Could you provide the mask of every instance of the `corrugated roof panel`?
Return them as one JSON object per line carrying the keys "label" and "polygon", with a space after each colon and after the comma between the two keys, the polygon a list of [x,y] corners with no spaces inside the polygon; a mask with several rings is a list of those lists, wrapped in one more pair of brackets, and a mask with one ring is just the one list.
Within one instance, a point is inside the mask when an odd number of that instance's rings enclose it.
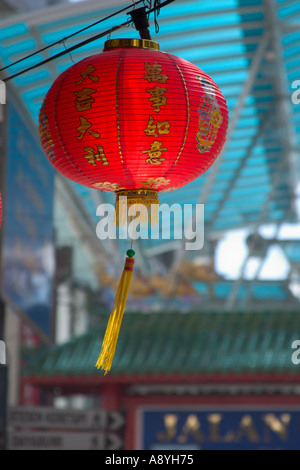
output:
{"label": "corrugated roof panel", "polygon": [[278,8],[278,12],[279,16],[285,19],[288,18],[292,17],[294,18],[298,16],[300,16],[300,6],[299,2],[295,0],[296,1],[288,2],[286,3],[288,4],[281,6],[283,7]]}
{"label": "corrugated roof panel", "polygon": [[[151,23],[152,38],[158,41],[162,49],[191,61],[210,74],[223,91],[228,103],[231,129],[221,162],[214,165],[194,182],[174,192],[161,194],[161,202],[200,203],[203,193],[205,197],[205,220],[211,222],[215,219],[214,230],[234,227],[260,218],[262,204],[266,203],[266,196],[272,189],[286,151],[281,140],[280,126],[273,116],[283,94],[276,89],[276,55],[270,44],[262,59],[248,92],[245,88],[250,79],[264,33],[270,29],[270,14],[263,1],[253,0],[245,1],[231,0],[226,2],[218,1],[178,0],[161,10],[158,20],[160,29],[157,35]],[[20,57],[36,48],[60,39],[116,10],[116,6],[102,10],[99,5],[79,14],[75,3],[66,8],[65,17],[52,20],[45,15],[30,21],[3,27],[0,32],[1,55],[5,65],[15,57]],[[13,85],[36,122],[42,98],[57,75],[84,56],[101,51],[106,37],[54,62],[14,80]],[[283,58],[289,84],[293,76],[296,81],[300,65],[297,55],[297,46],[300,39],[300,32],[288,29],[298,16],[298,1],[278,2],[280,17],[285,19],[279,31],[283,48]],[[273,201],[265,215],[267,219],[284,220],[291,210],[293,201],[293,192],[287,184],[283,189],[274,188]],[[126,19],[128,15],[122,14],[75,37],[48,50],[46,54],[51,56],[67,47]],[[77,184],[76,189],[83,200],[92,219],[96,220],[94,194]],[[300,106],[291,106],[294,120],[291,124],[295,133],[295,145],[300,146],[298,123]],[[120,32],[113,33],[112,37],[139,36],[132,28],[123,28]],[[22,66],[32,64],[45,57],[40,55],[25,62]],[[114,195],[103,193],[105,201],[114,202]],[[225,221],[220,219],[225,212],[232,215],[236,214]],[[21,65],[10,69],[11,73],[21,69]],[[299,154],[297,150],[297,161],[300,168]],[[238,110],[238,120],[233,121]],[[290,88],[283,93],[292,93]]]}
{"label": "corrugated roof panel", "polygon": [[22,23],[17,22],[9,26],[3,27],[2,27],[0,31],[0,40],[5,46],[5,41],[6,41],[12,37],[15,41],[18,36],[29,34],[28,33],[28,29],[26,24],[22,22]]}
{"label": "corrugated roof panel", "polygon": [[300,240],[298,241],[292,241],[286,242],[282,241],[280,245],[288,259],[291,263],[296,264],[300,264]]}

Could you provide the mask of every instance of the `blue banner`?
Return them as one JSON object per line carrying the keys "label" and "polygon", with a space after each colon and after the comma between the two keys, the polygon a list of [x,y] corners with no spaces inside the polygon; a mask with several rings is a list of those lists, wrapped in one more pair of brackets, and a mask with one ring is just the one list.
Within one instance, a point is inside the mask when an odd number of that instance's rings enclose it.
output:
{"label": "blue banner", "polygon": [[144,450],[281,450],[300,450],[300,409],[290,408],[270,408],[266,407],[258,408],[214,408],[210,407],[202,408],[166,408],[141,409],[139,418],[141,432],[140,436],[139,449]]}
{"label": "blue banner", "polygon": [[12,301],[46,336],[50,337],[51,331],[52,294],[54,270],[53,215],[54,172],[36,139],[16,108],[10,102],[7,106],[6,133],[6,166],[4,204],[3,228],[2,269],[3,294]]}

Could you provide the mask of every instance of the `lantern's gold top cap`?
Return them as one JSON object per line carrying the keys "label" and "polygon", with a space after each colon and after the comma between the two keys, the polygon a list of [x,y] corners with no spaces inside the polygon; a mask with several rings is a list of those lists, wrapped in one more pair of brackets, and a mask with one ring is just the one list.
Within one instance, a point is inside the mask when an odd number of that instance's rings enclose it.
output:
{"label": "lantern's gold top cap", "polygon": [[160,50],[160,47],[158,43],[151,40],[145,39],[110,39],[112,40],[107,40],[104,45],[104,51],[109,49],[116,48],[134,47],[144,49]]}

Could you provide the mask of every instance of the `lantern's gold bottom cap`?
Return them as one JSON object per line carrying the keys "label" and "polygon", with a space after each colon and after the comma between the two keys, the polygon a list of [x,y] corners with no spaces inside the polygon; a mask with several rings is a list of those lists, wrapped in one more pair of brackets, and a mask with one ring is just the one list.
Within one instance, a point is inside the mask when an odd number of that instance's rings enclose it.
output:
{"label": "lantern's gold bottom cap", "polygon": [[121,38],[117,39],[111,39],[106,41],[104,45],[104,51],[114,48],[120,48],[133,47],[143,49],[161,50],[160,49],[160,47],[158,43],[154,41],[146,39],[134,39]]}
{"label": "lantern's gold bottom cap", "polygon": [[147,205],[148,204],[159,204],[158,194],[157,191],[145,189],[129,190],[131,189],[127,190],[123,190],[116,192],[116,198],[117,202],[121,197],[127,198],[128,204],[135,204],[139,203]]}
{"label": "lantern's gold bottom cap", "polygon": [[141,189],[136,190],[121,190],[116,193],[115,214],[115,221],[117,226],[126,224],[128,217],[133,219],[134,210],[130,210],[131,206],[138,205],[143,206],[138,208],[138,212],[140,212],[139,219],[145,223],[149,222],[152,225],[157,224],[158,220],[159,200],[157,191]]}

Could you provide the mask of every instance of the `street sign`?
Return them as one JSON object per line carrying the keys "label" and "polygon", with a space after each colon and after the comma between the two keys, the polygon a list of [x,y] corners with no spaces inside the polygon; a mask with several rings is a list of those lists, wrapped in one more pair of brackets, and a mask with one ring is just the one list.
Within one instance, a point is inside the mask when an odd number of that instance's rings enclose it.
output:
{"label": "street sign", "polygon": [[162,450],[290,450],[298,450],[300,446],[300,408],[296,406],[283,406],[269,405],[254,406],[248,405],[235,407],[230,405],[218,406],[214,405],[196,406],[167,406],[139,407],[137,417],[139,424],[139,433],[137,434],[136,445],[138,449],[155,451]]}
{"label": "street sign", "polygon": [[113,433],[96,432],[92,433],[88,432],[84,433],[68,432],[54,432],[40,431],[38,432],[17,432],[9,433],[8,438],[8,450],[122,450],[124,445],[121,437]]}
{"label": "street sign", "polygon": [[57,409],[50,407],[23,407],[10,407],[8,414],[8,441],[7,448],[13,450],[109,450],[119,450],[124,448],[124,443],[125,415],[122,411],[108,410],[89,410]]}
{"label": "street sign", "polygon": [[74,431],[84,430],[89,431],[97,430],[116,431],[121,430],[125,424],[125,415],[122,411],[106,410],[84,410],[62,409],[57,409],[50,407],[11,407],[9,410],[8,422],[9,426],[31,428],[70,429]]}

